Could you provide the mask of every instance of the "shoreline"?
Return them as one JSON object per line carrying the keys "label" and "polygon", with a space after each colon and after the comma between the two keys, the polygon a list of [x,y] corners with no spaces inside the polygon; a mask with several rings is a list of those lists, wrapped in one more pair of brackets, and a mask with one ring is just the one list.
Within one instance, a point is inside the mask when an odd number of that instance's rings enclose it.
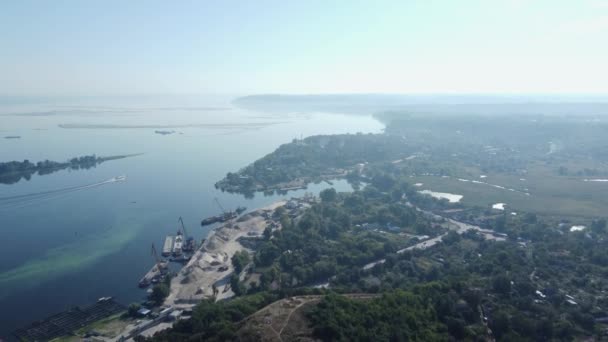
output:
{"label": "shoreline", "polygon": [[238,241],[240,237],[254,237],[262,235],[267,225],[263,214],[272,211],[281,206],[286,204],[287,200],[280,200],[252,211],[234,220],[229,221],[210,231],[204,243],[194,254],[190,260],[171,281],[170,292],[169,296],[165,299],[164,306],[170,306],[176,309],[190,309],[202,300],[214,297],[214,286],[217,291],[216,300],[223,300],[231,297],[235,294],[229,289],[229,278],[235,270],[230,259],[236,252],[245,250],[252,252]]}
{"label": "shoreline", "polygon": [[343,179],[349,174],[347,173],[355,168],[351,167],[342,172],[317,176],[315,177],[301,177],[288,181],[265,186],[261,184],[257,184],[250,188],[245,188],[241,186],[237,185],[228,184],[225,178],[215,183],[215,188],[229,193],[244,194],[252,192],[267,192],[276,191],[278,192],[305,189],[312,183],[329,182]]}
{"label": "shoreline", "polygon": [[[243,237],[261,237],[268,224],[267,219],[273,213],[275,209],[288,203],[287,199],[281,199],[231,220],[209,231],[204,243],[198,248],[188,263],[171,280],[170,293],[160,308],[170,308],[171,311],[190,310],[203,300],[213,298],[217,301],[228,299],[235,295],[230,288],[230,278],[234,272],[231,258],[236,252],[245,251],[253,253],[251,249],[244,247],[239,240]],[[131,341],[134,333],[150,336],[154,333],[171,327],[173,323],[155,319],[146,318],[142,320],[136,319],[129,319],[121,327],[113,326],[111,334],[103,339],[107,341],[118,341],[125,337]],[[119,315],[110,321],[122,320]],[[214,297],[214,287],[218,291]],[[89,324],[94,324],[100,321],[94,321]]]}

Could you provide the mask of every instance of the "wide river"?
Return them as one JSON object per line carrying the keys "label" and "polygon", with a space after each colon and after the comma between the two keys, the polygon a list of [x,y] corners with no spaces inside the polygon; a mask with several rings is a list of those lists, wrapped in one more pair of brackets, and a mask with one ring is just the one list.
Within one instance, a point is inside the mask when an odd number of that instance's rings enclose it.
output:
{"label": "wide river", "polygon": [[[151,252],[152,243],[161,249],[165,234],[174,234],[178,227],[178,217],[183,217],[188,232],[200,241],[212,227],[200,227],[201,218],[219,213],[215,197],[228,209],[246,205],[250,210],[286,196],[266,196],[258,194],[252,199],[220,192],[214,188],[214,183],[230,171],[235,171],[296,138],[319,134],[381,132],[384,126],[371,117],[321,113],[268,113],[245,110],[231,105],[230,98],[192,97],[143,97],[139,98],[109,98],[31,99],[26,103],[21,99],[0,99],[0,161],[27,160],[34,162],[42,160],[64,161],[72,157],[94,154],[101,156],[144,153],[136,157],[106,162],[88,170],[65,170],[8,185],[0,183],[0,308],[0,339],[9,337],[14,329],[73,306],[90,304],[101,296],[113,296],[125,304],[143,299],[145,292],[137,287],[138,281],[154,262]],[[102,182],[120,175],[128,176],[125,182]],[[310,185],[307,191],[318,192],[328,184]],[[350,189],[344,181],[333,184],[339,190]],[[156,130],[176,131],[168,135],[156,134]],[[303,190],[289,193],[288,196],[304,194]],[[20,136],[20,139],[5,139],[4,136]]]}

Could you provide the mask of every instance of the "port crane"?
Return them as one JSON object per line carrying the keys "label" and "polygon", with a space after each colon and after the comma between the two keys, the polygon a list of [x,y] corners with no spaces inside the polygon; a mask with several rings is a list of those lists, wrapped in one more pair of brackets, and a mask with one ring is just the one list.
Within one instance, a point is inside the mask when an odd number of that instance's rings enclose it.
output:
{"label": "port crane", "polygon": [[186,242],[182,248],[184,251],[191,252],[195,249],[195,242],[193,237],[189,236],[189,235],[185,227],[182,217],[180,216],[178,220],[181,224],[181,228],[183,233],[186,240]]}
{"label": "port crane", "polygon": [[156,283],[164,278],[167,272],[168,262],[164,261],[159,257],[155,246],[152,242],[151,249],[151,254],[155,259],[156,263],[152,268],[139,282],[139,287],[144,288],[148,286],[152,283]]}
{"label": "port crane", "polygon": [[183,233],[186,238],[188,237],[188,234],[185,227],[182,217],[180,216],[178,219],[178,220],[181,224],[182,230]]}
{"label": "port crane", "polygon": [[237,208],[237,211],[226,211],[217,198],[214,199],[218,207],[221,209],[222,213],[221,215],[213,216],[206,218],[201,221],[201,225],[203,226],[211,224],[218,222],[225,222],[232,219],[236,218],[240,213],[247,209],[243,207]]}
{"label": "port crane", "polygon": [[160,257],[159,257],[156,249],[154,243],[152,243],[151,249],[151,253],[153,257],[154,256],[158,270],[162,273],[166,267],[166,263],[164,263]]}
{"label": "port crane", "polygon": [[222,206],[217,197],[214,198],[214,199],[218,206],[222,211],[223,214],[226,214],[226,211],[224,207]]}

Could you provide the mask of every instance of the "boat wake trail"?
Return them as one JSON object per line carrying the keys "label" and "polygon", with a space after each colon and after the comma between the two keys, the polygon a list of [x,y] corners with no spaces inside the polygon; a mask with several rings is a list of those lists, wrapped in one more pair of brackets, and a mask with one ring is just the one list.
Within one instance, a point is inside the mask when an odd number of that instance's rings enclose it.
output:
{"label": "boat wake trail", "polygon": [[56,198],[70,193],[84,190],[94,188],[108,184],[125,181],[127,176],[119,176],[117,177],[113,177],[107,180],[91,184],[84,185],[64,188],[60,189],[27,194],[3,197],[0,197],[0,209],[12,209],[28,205],[37,202]]}

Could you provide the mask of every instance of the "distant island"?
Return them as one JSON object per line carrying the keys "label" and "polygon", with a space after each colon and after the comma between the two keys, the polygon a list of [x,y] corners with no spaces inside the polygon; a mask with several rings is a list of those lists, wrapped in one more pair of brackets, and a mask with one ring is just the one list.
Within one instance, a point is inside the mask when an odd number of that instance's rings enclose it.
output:
{"label": "distant island", "polygon": [[481,95],[427,94],[412,95],[400,94],[320,94],[300,95],[260,94],[236,98],[232,103],[238,107],[268,113],[319,112],[359,115],[371,115],[388,111],[398,111],[416,114],[458,115],[462,116],[496,114],[505,115],[569,115],[575,112],[577,116],[587,115],[592,116],[608,113],[608,104],[602,98],[587,99],[575,96],[561,97],[534,95],[508,96],[504,95]]}
{"label": "distant island", "polygon": [[22,137],[20,136],[6,136],[3,138],[8,139],[19,139]]}
{"label": "distant island", "polygon": [[155,134],[164,135],[170,135],[176,133],[175,131],[171,130],[172,131],[164,130],[155,130]]}
{"label": "distant island", "polygon": [[66,169],[78,170],[81,169],[90,169],[106,161],[121,159],[136,156],[141,154],[120,155],[103,157],[97,157],[95,154],[91,155],[76,157],[64,162],[58,162],[46,160],[33,163],[28,160],[21,161],[0,162],[0,184],[13,184],[18,182],[22,179],[29,180],[33,174],[46,175],[58,171]]}

